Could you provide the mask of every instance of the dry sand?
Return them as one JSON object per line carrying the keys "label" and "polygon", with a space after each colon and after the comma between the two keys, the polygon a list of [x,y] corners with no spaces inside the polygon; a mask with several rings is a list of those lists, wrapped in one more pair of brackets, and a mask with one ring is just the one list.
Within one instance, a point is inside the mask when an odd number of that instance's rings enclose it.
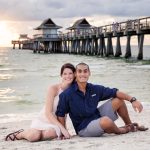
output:
{"label": "dry sand", "polygon": [[[30,120],[27,121],[15,122],[13,122],[0,124],[0,149],[15,150],[67,150],[72,150],[76,149],[83,150],[81,149],[92,150],[143,150],[149,150],[150,148],[150,130],[143,132],[144,131],[132,132],[123,135],[105,134],[105,135],[101,137],[91,138],[93,137],[87,138],[82,138],[77,136],[73,136],[71,139],[67,140],[58,140],[44,141],[31,143],[25,140],[15,141],[4,141],[4,136],[11,132],[22,128],[26,129],[28,128],[30,124]],[[148,109],[144,110],[143,112],[139,114],[135,113],[131,108],[129,112],[133,121],[146,126],[149,127],[150,123],[150,110]],[[74,130],[72,128],[70,121],[68,121],[69,126],[68,127],[69,131],[73,134],[74,134]],[[119,126],[123,125],[123,122],[119,118],[116,122]]]}

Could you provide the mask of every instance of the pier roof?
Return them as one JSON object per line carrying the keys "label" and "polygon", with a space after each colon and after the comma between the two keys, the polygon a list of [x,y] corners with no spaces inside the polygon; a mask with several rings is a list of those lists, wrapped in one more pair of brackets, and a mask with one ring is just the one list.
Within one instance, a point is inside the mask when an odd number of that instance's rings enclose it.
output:
{"label": "pier roof", "polygon": [[41,25],[33,29],[36,29],[34,30],[47,29],[59,29],[63,27],[57,25],[49,18],[45,20],[44,20]]}
{"label": "pier roof", "polygon": [[67,28],[69,30],[80,29],[91,28],[92,27],[89,23],[85,18],[84,18],[77,20],[72,26]]}

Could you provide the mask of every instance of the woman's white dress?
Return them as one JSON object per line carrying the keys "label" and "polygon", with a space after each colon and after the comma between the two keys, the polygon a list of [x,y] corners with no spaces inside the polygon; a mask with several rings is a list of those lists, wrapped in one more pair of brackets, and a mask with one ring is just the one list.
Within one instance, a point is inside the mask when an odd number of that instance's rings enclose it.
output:
{"label": "woman's white dress", "polygon": [[[37,118],[33,120],[30,127],[34,129],[41,130],[46,130],[53,129],[55,130],[58,137],[60,137],[61,133],[61,132],[60,128],[56,125],[49,123],[49,122],[46,116],[45,115],[45,105],[42,110],[40,112]],[[57,109],[57,107],[59,100],[59,95],[62,91],[60,88],[59,91],[55,98],[54,97],[53,109],[53,113],[55,117],[55,113]]]}

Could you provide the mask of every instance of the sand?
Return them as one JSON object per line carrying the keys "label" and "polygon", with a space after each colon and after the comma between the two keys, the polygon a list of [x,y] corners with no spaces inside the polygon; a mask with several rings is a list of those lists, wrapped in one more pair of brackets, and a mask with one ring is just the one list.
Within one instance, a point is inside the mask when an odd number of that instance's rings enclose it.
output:
{"label": "sand", "polygon": [[[132,132],[122,135],[108,134],[103,135],[105,136],[99,137],[91,137],[85,138],[79,137],[75,135],[71,139],[65,140],[57,140],[34,142],[32,143],[25,140],[13,141],[5,141],[4,138],[7,134],[13,131],[15,131],[22,128],[26,129],[29,127],[31,120],[28,120],[19,122],[1,123],[0,126],[0,149],[15,150],[42,150],[40,149],[47,150],[72,150],[77,149],[82,150],[99,150],[97,149],[104,150],[149,150],[150,148],[150,130],[143,132],[144,131]],[[150,123],[150,111],[149,109],[143,110],[143,112],[139,114],[130,109],[129,112],[131,117],[133,121],[146,126],[147,127],[149,127]],[[68,130],[69,130],[71,134],[74,134],[74,131],[70,121],[67,122],[68,126]],[[122,119],[118,119],[116,122],[119,126],[123,125]]]}

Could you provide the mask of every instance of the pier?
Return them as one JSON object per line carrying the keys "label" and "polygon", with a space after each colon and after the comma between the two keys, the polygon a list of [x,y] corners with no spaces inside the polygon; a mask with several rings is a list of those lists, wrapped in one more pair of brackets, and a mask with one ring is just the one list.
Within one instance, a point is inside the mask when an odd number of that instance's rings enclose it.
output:
{"label": "pier", "polygon": [[34,38],[33,48],[33,52],[36,53],[36,52],[40,53],[40,51],[44,51],[44,53],[53,52],[53,53],[57,53],[61,52],[61,38],[60,38],[57,30],[63,27],[57,25],[49,18],[45,20],[44,20],[42,24],[34,29],[38,31],[38,34],[35,34],[33,40]]}
{"label": "pier", "polygon": [[[112,56],[118,57],[122,54],[120,40],[121,37],[125,37],[127,38],[125,58],[127,58],[131,57],[131,46],[130,42],[131,40],[131,36],[137,36],[138,40],[138,46],[139,50],[138,54],[137,59],[143,59],[143,51],[144,35],[146,34],[150,34],[150,17],[145,17],[147,18],[142,18],[134,20],[129,20],[125,22],[118,22],[111,24],[103,26],[97,27],[93,27],[83,28],[82,22],[80,22],[77,26],[76,22],[73,29],[71,27],[72,31],[62,35],[62,42],[63,46],[62,47],[62,51],[65,53],[81,54],[88,55],[94,55],[107,56],[105,57]],[[116,47],[115,51],[113,50],[112,39],[112,38],[116,38]],[[85,22],[87,21],[83,20],[81,20]],[[105,40],[106,41],[108,42],[106,44]]]}
{"label": "pier", "polygon": [[[74,25],[66,29],[70,31],[66,33],[58,33],[58,31],[56,31],[62,27],[58,26],[50,19],[45,20],[39,27],[35,28],[36,30],[40,30],[41,34],[34,35],[33,39],[23,43],[22,42],[23,46],[29,47],[26,45],[30,45],[30,49],[32,49],[34,53],[38,52],[43,51],[46,53],[66,53],[73,54],[90,55],[101,56],[110,57],[108,56],[120,57],[122,54],[120,41],[122,37],[126,37],[127,38],[126,43],[126,47],[125,58],[128,58],[132,56],[131,43],[131,37],[133,36],[137,36],[138,42],[138,54],[137,59],[141,60],[142,58],[143,60],[143,51],[144,37],[146,34],[150,34],[150,17],[144,17],[146,18],[141,18],[133,20],[129,20],[122,22],[117,22],[107,25],[97,27],[93,27],[85,18],[78,20],[73,24]],[[114,51],[112,43],[112,39],[116,39],[116,48]]]}
{"label": "pier", "polygon": [[13,44],[13,48],[14,50],[17,44],[18,46],[18,48],[21,49],[32,49],[33,47],[33,40],[30,38],[29,38],[27,34],[20,34],[19,39],[17,40],[12,40],[11,43]]}

